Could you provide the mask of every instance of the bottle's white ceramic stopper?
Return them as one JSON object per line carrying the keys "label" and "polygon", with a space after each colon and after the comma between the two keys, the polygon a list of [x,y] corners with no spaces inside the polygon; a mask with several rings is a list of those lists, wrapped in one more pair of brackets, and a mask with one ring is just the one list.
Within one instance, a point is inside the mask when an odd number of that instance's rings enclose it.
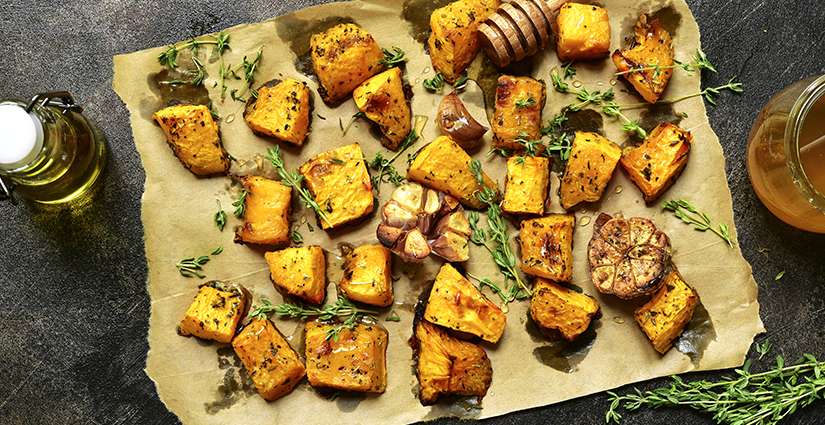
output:
{"label": "bottle's white ceramic stopper", "polygon": [[42,147],[43,140],[42,127],[23,107],[14,102],[0,103],[0,169],[4,169],[9,171],[17,169],[26,165],[36,158]]}

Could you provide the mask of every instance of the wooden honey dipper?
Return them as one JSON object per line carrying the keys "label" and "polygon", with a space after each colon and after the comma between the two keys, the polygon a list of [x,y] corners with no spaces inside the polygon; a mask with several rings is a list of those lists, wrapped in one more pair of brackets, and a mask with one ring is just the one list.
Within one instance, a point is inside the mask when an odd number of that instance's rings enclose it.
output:
{"label": "wooden honey dipper", "polygon": [[555,21],[554,13],[568,0],[552,0],[548,2],[544,0],[513,0],[508,3],[501,4],[496,12],[487,18],[478,28],[478,34],[481,45],[489,59],[499,67],[504,67],[511,63],[533,55],[541,48],[545,47],[550,37]]}

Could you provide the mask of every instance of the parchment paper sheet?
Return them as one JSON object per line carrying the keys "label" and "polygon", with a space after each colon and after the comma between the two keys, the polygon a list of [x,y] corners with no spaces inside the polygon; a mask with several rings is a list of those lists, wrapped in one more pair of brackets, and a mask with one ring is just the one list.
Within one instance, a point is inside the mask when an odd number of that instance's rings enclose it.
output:
{"label": "parchment paper sheet", "polygon": [[[656,205],[646,206],[639,191],[619,166],[601,202],[576,208],[577,225],[574,241],[574,284],[599,301],[604,317],[593,324],[597,335],[590,350],[571,374],[543,365],[533,350],[553,343],[527,334],[528,300],[510,303],[506,332],[497,345],[482,343],[494,366],[493,382],[480,410],[458,400],[423,408],[416,399],[417,381],[412,372],[412,352],[406,342],[412,331],[412,306],[421,291],[434,277],[443,260],[431,256],[411,279],[405,276],[395,283],[396,305],[382,311],[381,322],[390,333],[387,389],[383,395],[341,395],[333,400],[312,390],[305,380],[290,394],[272,403],[259,398],[229,346],[176,335],[176,328],[202,282],[210,279],[235,280],[251,290],[256,306],[263,297],[279,304],[283,299],[272,285],[263,253],[271,248],[234,244],[232,228],[241,221],[230,214],[240,186],[229,178],[200,178],[185,170],[167,146],[162,130],[151,119],[151,114],[163,106],[149,76],[162,70],[155,56],[168,47],[158,48],[115,57],[114,88],[129,108],[135,142],[147,175],[142,213],[149,273],[148,289],[152,299],[147,373],[156,383],[162,401],[186,423],[307,423],[348,424],[409,422],[449,415],[483,418],[552,403],[660,376],[741,365],[755,334],[764,331],[758,314],[757,287],[737,245],[732,248],[710,232],[699,233]],[[339,116],[345,124],[357,110],[352,99],[332,109],[319,100],[316,81],[297,72],[290,41],[300,39],[302,33],[332,17],[350,18],[371,33],[382,47],[400,46],[407,54],[405,79],[413,86],[412,114],[431,117],[412,153],[439,134],[432,119],[443,94],[426,93],[420,81],[433,76],[429,58],[410,34],[410,27],[402,15],[403,1],[370,0],[317,6],[269,21],[227,29],[232,49],[224,54],[224,62],[235,64],[263,49],[256,86],[273,79],[291,77],[308,82],[316,101],[310,136],[301,149],[281,145],[287,168],[296,169],[309,157],[344,144],[359,142],[366,158],[383,149],[366,119],[357,120],[344,136],[339,126]],[[674,251],[673,260],[687,282],[697,290],[718,334],[697,364],[673,348],[663,356],[656,352],[633,319],[632,311],[645,300],[624,301],[598,293],[589,281],[586,252],[594,218],[601,212],[648,217],[670,236]],[[726,183],[723,151],[708,123],[702,99],[694,98],[677,103],[674,110],[688,114],[679,126],[694,133],[694,143],[685,172],[660,200],[686,198],[716,221],[728,224],[736,241],[730,193]],[[638,14],[668,9],[663,24],[675,38],[676,58],[686,62],[699,46],[699,30],[686,4],[680,0],[631,2],[603,0],[611,19],[611,50],[625,46]],[[205,82],[219,116],[224,147],[236,158],[250,160],[276,141],[253,135],[242,118],[241,102],[219,99],[217,55],[207,46],[198,53],[209,74]],[[377,243],[374,233],[381,216],[375,214],[359,225],[324,233],[314,215],[293,198],[293,227],[306,218],[316,231],[300,226],[306,245],[321,245],[327,252],[328,304],[336,299],[335,283],[342,277],[339,245]],[[554,50],[548,49],[534,57],[533,77],[548,81],[548,100],[543,114],[547,120],[576,99],[553,91],[549,71],[560,64]],[[576,64],[577,79],[592,90],[606,90],[615,68],[609,59],[599,64]],[[501,284],[503,279],[486,250],[473,245],[466,271]],[[183,258],[211,253],[221,245],[225,250],[204,265],[205,279],[182,277],[174,265]],[[700,77],[676,69],[663,98],[670,98],[700,91]],[[471,151],[503,190],[504,158],[483,156],[489,147],[489,134],[483,146]],[[481,91],[473,82],[460,96],[476,118],[485,121]],[[605,117],[605,136],[621,146],[629,139],[617,119]],[[303,326],[295,320],[272,319],[297,347]],[[215,224],[216,198],[228,213],[228,225],[221,233]],[[260,172],[252,159],[245,168],[234,165],[233,171],[251,170],[272,177],[276,175],[268,163]],[[558,176],[552,175],[553,211],[562,212],[558,199]],[[394,187],[384,183],[375,210],[379,210]],[[637,103],[642,99],[618,92],[617,103]],[[395,275],[402,275],[405,264],[394,257]],[[382,321],[392,310],[400,316],[401,322]],[[630,119],[636,119],[645,109],[625,109]],[[402,174],[405,169],[406,153],[395,162]],[[499,298],[485,288],[486,295],[497,302]],[[242,84],[232,79],[230,89]],[[625,87],[620,81],[614,91]]]}

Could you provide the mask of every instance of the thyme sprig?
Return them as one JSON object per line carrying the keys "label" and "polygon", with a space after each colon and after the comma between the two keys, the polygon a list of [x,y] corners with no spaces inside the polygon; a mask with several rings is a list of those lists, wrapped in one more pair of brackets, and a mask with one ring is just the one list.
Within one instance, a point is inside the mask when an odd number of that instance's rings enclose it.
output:
{"label": "thyme sprig", "polygon": [[726,377],[716,382],[699,381],[685,382],[678,376],[672,376],[670,387],[657,389],[643,393],[637,389],[632,393],[620,396],[611,391],[607,391],[611,404],[606,416],[606,422],[614,421],[618,424],[622,416],[616,410],[621,406],[630,411],[636,410],[644,406],[651,408],[685,406],[712,413],[715,422],[743,425],[764,425],[776,423],[800,408],[804,408],[815,400],[821,398],[825,389],[825,377],[822,373],[825,362],[820,362],[812,355],[806,354],[794,366],[785,366],[782,356],[777,356],[777,365],[766,372],[754,374],[749,373],[751,361],[747,360],[742,368],[735,370],[736,378]]}
{"label": "thyme sprig", "polygon": [[[181,275],[188,277],[195,276],[202,278],[206,276],[198,270],[202,270],[202,266],[210,260],[209,255],[203,255],[198,257],[192,257],[186,258],[176,263],[176,265]],[[213,252],[213,256],[219,254],[222,249]]]}
{"label": "thyme sprig", "polygon": [[535,106],[537,104],[533,96],[532,96],[527,97],[529,98],[516,100],[515,105],[517,109],[524,109]]}
{"label": "thyme sprig", "polygon": [[581,102],[577,104],[572,104],[567,107],[565,112],[575,112],[592,103],[597,104],[607,116],[618,116],[626,122],[621,126],[623,130],[635,132],[640,138],[645,138],[647,134],[645,130],[640,126],[639,120],[633,121],[626,117],[621,111],[622,106],[614,102],[615,94],[611,88],[603,93],[599,90],[591,91],[584,86],[578,90],[574,90],[570,89],[568,84],[562,81],[561,77],[554,75],[552,77],[554,87],[558,92],[575,94]]}
{"label": "thyme sprig", "polygon": [[395,159],[399,157],[402,153],[415,143],[419,137],[413,128],[400,145],[399,149],[393,156],[388,159],[384,158],[384,155],[379,151],[371,158],[365,158],[369,166],[377,171],[377,174],[371,177],[373,186],[376,191],[380,191],[381,183],[385,181],[384,176],[389,179],[385,182],[393,183],[397,188],[405,177],[399,174],[393,163]]}
{"label": "thyme sprig", "polygon": [[[673,98],[665,99],[657,101],[657,104],[673,103],[690,98],[700,96],[704,96],[709,103],[716,105],[716,103],[712,96],[718,95],[722,90],[730,90],[737,93],[741,93],[744,91],[742,83],[733,83],[737,76],[733,76],[727,84],[721,86],[708,88],[702,91],[688,95]],[[639,103],[609,105],[624,108],[635,108],[648,106],[650,104],[645,102],[641,102]]]}
{"label": "thyme sprig", "polygon": [[268,154],[264,158],[269,160],[272,166],[277,169],[282,179],[283,184],[294,189],[298,192],[299,199],[309,208],[313,209],[317,215],[332,228],[332,224],[328,219],[326,215],[318,203],[312,197],[308,190],[300,185],[304,177],[303,175],[295,171],[288,173],[285,169],[280,151],[280,147],[277,145],[266,150]]}
{"label": "thyme sprig", "polygon": [[560,158],[565,161],[569,158],[571,148],[572,144],[565,133],[561,130],[563,122],[568,120],[565,110],[561,115],[555,115],[554,118],[548,121],[548,125],[540,130],[541,133],[550,137],[546,152],[548,156],[552,152],[558,153]]}
{"label": "thyme sprig", "polygon": [[572,67],[573,60],[567,60],[569,61],[564,61],[561,65],[563,72],[562,71],[563,77],[563,79],[571,78],[576,75],[577,71],[576,69]]}
{"label": "thyme sprig", "polygon": [[385,48],[382,48],[382,51],[386,57],[378,61],[378,65],[385,65],[385,69],[390,69],[399,66],[405,62],[405,52],[400,48],[396,46],[392,46],[393,52],[392,52]]}
{"label": "thyme sprig", "polygon": [[[228,70],[225,77],[232,76],[237,79],[244,79],[244,85],[239,89],[234,89],[230,91],[230,97],[234,100],[246,102],[245,98],[241,97],[254,80],[254,74],[258,71],[258,67],[262,54],[262,50],[260,50],[253,61],[248,61],[246,56],[244,56],[243,61],[235,67]],[[242,78],[236,73],[243,68],[244,73],[244,77]],[[223,98],[225,95],[226,86],[222,86],[222,92],[221,97]]]}
{"label": "thyme sprig", "polygon": [[252,192],[245,188],[242,188],[241,192],[237,200],[232,203],[232,206],[236,207],[233,213],[236,216],[240,217],[244,216],[246,209],[245,200],[247,196],[255,196]]}
{"label": "thyme sprig", "polygon": [[653,80],[660,74],[662,69],[682,68],[690,75],[694,72],[704,69],[708,69],[713,72],[717,72],[708,59],[705,53],[698,47],[697,54],[692,54],[692,62],[682,62],[673,58],[675,65],[665,66],[661,66],[657,64],[647,64],[648,66],[615,73],[616,76],[627,74],[639,71],[652,70],[654,71]]}
{"label": "thyme sprig", "polygon": [[266,318],[268,314],[273,312],[278,316],[293,318],[304,320],[314,317],[323,320],[328,320],[336,318],[344,322],[331,328],[325,332],[326,339],[338,342],[338,333],[345,329],[353,329],[363,317],[369,317],[376,321],[377,311],[358,308],[349,300],[343,297],[339,297],[334,305],[326,305],[320,308],[312,306],[307,306],[299,301],[293,303],[285,302],[276,306],[266,299],[262,300],[262,304],[251,313],[250,318]]}
{"label": "thyme sprig", "polygon": [[434,92],[440,92],[443,88],[445,82],[442,74],[438,71],[432,78],[423,80],[422,85],[427,89]]}
{"label": "thyme sprig", "polygon": [[171,45],[166,51],[160,53],[157,57],[158,60],[161,65],[167,65],[172,68],[176,68],[178,64],[176,60],[179,52],[186,49],[189,49],[196,53],[199,45],[215,45],[219,56],[227,49],[229,49],[228,38],[229,40],[229,35],[220,31],[214,40],[197,40],[194,37],[187,41]]}
{"label": "thyme sprig", "polygon": [[[489,230],[486,232],[478,226],[479,217],[477,212],[471,211],[468,217],[471,229],[470,240],[475,244],[484,246],[492,255],[501,272],[505,277],[505,291],[499,291],[499,295],[506,294],[501,298],[505,304],[514,300],[532,296],[532,292],[521,280],[516,269],[516,263],[515,256],[509,242],[509,236],[506,223],[501,214],[501,209],[496,200],[496,191],[492,188],[485,186],[480,161],[473,159],[469,165],[470,171],[483,188],[475,193],[476,198],[487,205],[487,218]],[[509,285],[509,280],[514,280],[517,285]],[[526,293],[519,293],[522,289]]]}
{"label": "thyme sprig", "polygon": [[[678,200],[671,200],[663,203],[662,208],[673,211],[674,215],[686,223],[693,225],[696,230],[703,231],[710,230],[728,243],[729,247],[733,247],[728,226],[723,223],[719,223],[719,229],[714,228],[710,219],[705,213],[699,211],[687,201],[683,199]],[[692,212],[693,216],[687,214]]]}
{"label": "thyme sprig", "polygon": [[220,201],[216,200],[217,201],[218,211],[214,214],[213,219],[221,231],[224,229],[226,222],[226,212],[222,209]]}

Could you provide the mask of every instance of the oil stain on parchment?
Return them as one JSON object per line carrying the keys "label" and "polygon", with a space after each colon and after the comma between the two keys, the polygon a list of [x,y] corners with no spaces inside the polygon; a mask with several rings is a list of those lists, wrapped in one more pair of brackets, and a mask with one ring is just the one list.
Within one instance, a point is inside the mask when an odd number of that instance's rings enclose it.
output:
{"label": "oil stain on parchment", "polygon": [[217,387],[215,400],[209,403],[203,403],[207,414],[214,415],[222,410],[230,408],[240,401],[249,397],[257,396],[258,393],[254,384],[243,366],[242,362],[231,347],[222,347],[217,350],[218,366],[219,370],[226,370],[222,384]]}
{"label": "oil stain on parchment", "polygon": [[682,333],[674,342],[674,346],[677,350],[686,355],[690,358],[693,365],[699,367],[703,355],[709,344],[717,339],[717,335],[710,316],[708,312],[699,299],[693,313],[691,320]]}

